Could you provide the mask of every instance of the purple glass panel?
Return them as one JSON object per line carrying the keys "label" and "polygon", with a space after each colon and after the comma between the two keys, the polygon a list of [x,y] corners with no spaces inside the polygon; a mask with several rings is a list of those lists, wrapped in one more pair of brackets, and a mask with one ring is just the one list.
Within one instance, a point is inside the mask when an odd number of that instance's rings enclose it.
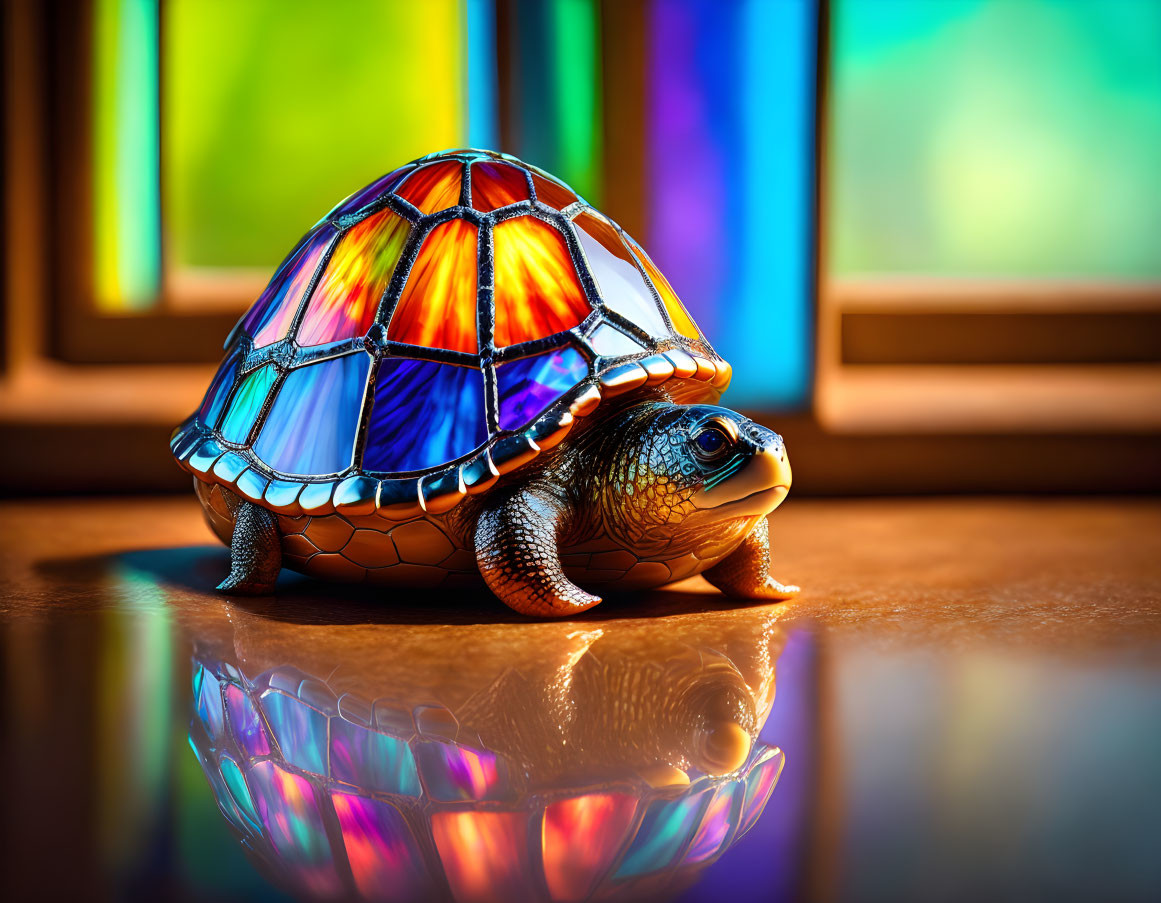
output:
{"label": "purple glass panel", "polygon": [[499,424],[501,429],[516,429],[528,423],[566,391],[576,385],[589,374],[588,364],[582,355],[572,347],[566,347],[556,351],[503,364],[496,368],[499,399]]}
{"label": "purple glass panel", "polygon": [[262,294],[242,320],[242,330],[254,339],[255,347],[265,346],[286,336],[303,295],[327,247],[338,232],[334,227],[326,225],[310,233],[280,267]]}
{"label": "purple glass panel", "polygon": [[333,718],[331,724],[331,776],[366,791],[391,793],[418,797],[421,793],[414,757],[404,741],[349,722],[341,718]]}
{"label": "purple glass panel", "polygon": [[771,795],[782,769],[785,759],[784,755],[779,748],[766,750],[751,768],[746,778],[746,795],[738,832],[738,838],[746,833],[758,819]]}
{"label": "purple glass panel", "polygon": [[237,347],[224,358],[214,377],[199,409],[196,416],[200,424],[211,428],[215,425],[231,389],[238,365],[239,352]]}
{"label": "purple glass panel", "polygon": [[380,362],[362,464],[362,470],[372,473],[394,473],[427,469],[455,460],[483,444],[487,438],[482,375],[477,369],[433,362],[388,358]]}
{"label": "purple glass panel", "polygon": [[235,684],[228,683],[225,692],[227,710],[233,735],[238,748],[249,757],[253,757],[270,754],[270,747],[260,718],[248,694]]}
{"label": "purple glass panel", "polygon": [[386,174],[350,196],[334,208],[324,219],[336,219],[344,215],[355,212],[376,200],[384,194],[396,187],[411,170],[411,166],[405,166]]}
{"label": "purple glass panel", "polygon": [[420,851],[402,814],[391,803],[333,791],[331,797],[355,883],[361,895],[366,899],[388,901],[402,901],[419,900],[429,896],[431,891]]}
{"label": "purple glass panel", "polygon": [[270,411],[254,446],[255,453],[274,470],[294,475],[321,475],[341,472],[350,467],[355,437],[361,412],[370,359],[367,354],[361,352],[291,370],[286,378]]}

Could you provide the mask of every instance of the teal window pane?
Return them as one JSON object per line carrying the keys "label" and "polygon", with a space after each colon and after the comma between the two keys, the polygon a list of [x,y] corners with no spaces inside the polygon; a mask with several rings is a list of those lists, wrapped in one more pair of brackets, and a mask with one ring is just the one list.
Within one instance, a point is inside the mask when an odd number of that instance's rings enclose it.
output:
{"label": "teal window pane", "polygon": [[830,263],[835,275],[886,274],[961,276],[1157,278],[1161,271],[1161,4],[1144,0],[837,0],[833,8],[831,138],[828,150]]}

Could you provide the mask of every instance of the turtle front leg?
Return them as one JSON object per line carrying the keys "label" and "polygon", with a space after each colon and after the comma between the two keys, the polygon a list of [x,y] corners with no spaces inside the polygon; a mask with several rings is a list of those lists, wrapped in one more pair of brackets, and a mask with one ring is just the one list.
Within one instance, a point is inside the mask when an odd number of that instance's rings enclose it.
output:
{"label": "turtle front leg", "polygon": [[266,508],[245,500],[240,500],[234,512],[235,518],[231,542],[231,568],[229,576],[217,586],[219,591],[236,595],[266,595],[273,592],[275,582],[281,569],[281,540],[275,515]]}
{"label": "turtle front leg", "polygon": [[482,510],[476,524],[475,545],[478,567],[487,585],[500,600],[516,611],[530,616],[559,617],[579,613],[598,604],[602,599],[580,589],[564,575],[558,552],[558,533],[568,517],[566,505],[546,489],[528,487]]}
{"label": "turtle front leg", "polygon": [[801,589],[797,586],[782,584],[769,575],[770,557],[769,526],[766,518],[762,517],[736,550],[712,567],[703,572],[703,576],[712,584],[728,596],[755,599],[786,600],[795,597]]}

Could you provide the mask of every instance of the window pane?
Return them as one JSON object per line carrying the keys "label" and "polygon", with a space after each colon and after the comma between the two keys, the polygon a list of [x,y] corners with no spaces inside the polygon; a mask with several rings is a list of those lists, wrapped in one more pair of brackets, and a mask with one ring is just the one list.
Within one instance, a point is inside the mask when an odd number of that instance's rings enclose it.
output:
{"label": "window pane", "polygon": [[463,8],[457,0],[329,0],[322,15],[316,3],[300,0],[172,0],[166,4],[163,26],[163,142],[168,264],[180,267],[274,267],[309,226],[343,197],[405,161],[434,150],[464,145],[468,138]]}
{"label": "window pane", "polygon": [[834,11],[829,233],[832,270],[838,274],[883,273],[957,275],[1161,277],[1161,7],[1152,0],[943,0],[837,0]]}

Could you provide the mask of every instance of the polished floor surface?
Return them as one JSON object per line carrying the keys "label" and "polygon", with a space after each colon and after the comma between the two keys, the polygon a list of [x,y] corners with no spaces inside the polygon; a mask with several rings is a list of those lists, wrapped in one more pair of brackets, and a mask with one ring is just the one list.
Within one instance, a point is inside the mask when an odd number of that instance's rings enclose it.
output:
{"label": "polished floor surface", "polygon": [[806,587],[800,599],[780,605],[729,605],[698,578],[657,593],[612,599],[574,621],[535,622],[517,616],[486,595],[331,586],[287,574],[273,600],[226,599],[212,592],[227,563],[191,497],[18,501],[0,504],[0,640],[4,685],[0,738],[4,783],[1,895],[4,899],[201,900],[369,899],[542,900],[1157,900],[1161,887],[1161,504],[1157,500],[1031,499],[791,500],[771,518],[775,576]]}

